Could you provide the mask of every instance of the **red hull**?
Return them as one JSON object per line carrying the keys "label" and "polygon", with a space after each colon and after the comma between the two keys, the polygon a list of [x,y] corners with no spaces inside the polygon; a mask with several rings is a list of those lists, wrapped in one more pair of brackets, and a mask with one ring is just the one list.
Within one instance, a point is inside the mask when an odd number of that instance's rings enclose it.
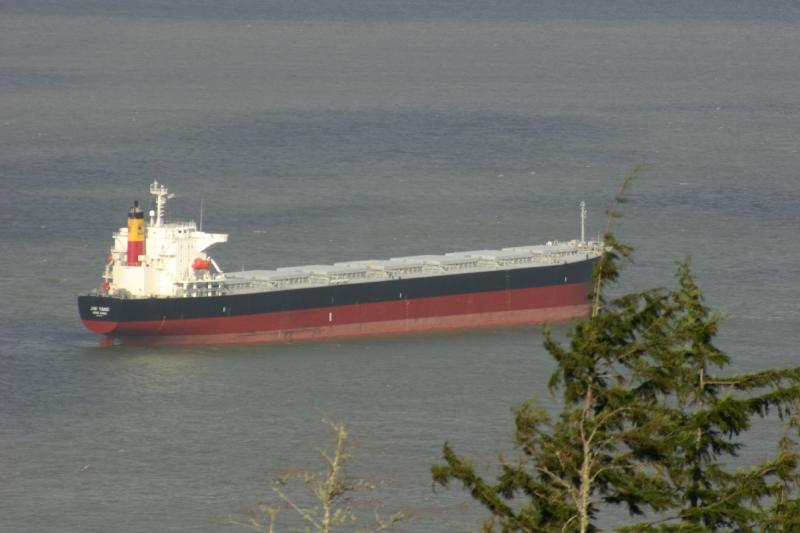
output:
{"label": "red hull", "polygon": [[558,321],[585,315],[590,307],[586,297],[591,288],[589,282],[545,287],[476,293],[375,303],[338,306],[250,315],[212,318],[156,321],[115,322],[84,320],[86,327],[94,332],[119,337],[126,344],[186,344],[273,343],[361,336],[506,326]]}

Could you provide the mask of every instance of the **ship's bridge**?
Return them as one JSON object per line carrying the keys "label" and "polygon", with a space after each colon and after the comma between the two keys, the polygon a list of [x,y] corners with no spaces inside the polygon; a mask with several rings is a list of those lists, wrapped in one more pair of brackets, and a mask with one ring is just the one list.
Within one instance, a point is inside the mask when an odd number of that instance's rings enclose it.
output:
{"label": "ship's bridge", "polygon": [[111,251],[109,264],[103,277],[108,285],[108,292],[113,295],[134,297],[169,296],[179,296],[187,292],[187,287],[221,287],[225,277],[221,269],[205,251],[214,244],[227,242],[228,234],[209,233],[199,230],[195,222],[183,222],[165,223],[164,214],[167,199],[172,197],[164,186],[154,182],[149,191],[156,196],[156,210],[150,212],[150,221],[146,228],[144,254],[134,258],[129,257],[129,228],[122,228],[114,234],[114,245]]}

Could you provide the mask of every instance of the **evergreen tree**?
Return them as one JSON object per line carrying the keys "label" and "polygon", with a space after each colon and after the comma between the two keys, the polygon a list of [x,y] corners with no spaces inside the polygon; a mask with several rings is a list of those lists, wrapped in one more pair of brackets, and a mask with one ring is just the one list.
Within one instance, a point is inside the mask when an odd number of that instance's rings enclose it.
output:
{"label": "evergreen tree", "polygon": [[[557,364],[550,381],[551,392],[561,394],[562,412],[554,419],[531,399],[515,408],[515,443],[521,453],[514,462],[503,461],[499,477],[492,483],[483,479],[468,460],[445,443],[443,452],[444,464],[432,466],[433,481],[444,486],[457,479],[491,514],[482,531],[595,531],[599,505],[625,505],[631,514],[653,517],[627,529],[634,531],[713,531],[725,528],[740,530],[791,531],[785,524],[797,523],[798,455],[787,432],[775,458],[747,470],[734,470],[732,461],[741,445],[735,438],[748,429],[753,416],[766,416],[772,408],[781,416],[789,414],[789,407],[800,398],[800,368],[720,377],[714,374],[729,363],[729,358],[712,344],[721,318],[707,307],[685,261],[678,267],[678,289],[652,289],[608,299],[605,288],[619,276],[621,259],[630,256],[632,249],[618,242],[607,228],[604,237],[605,251],[596,264],[591,316],[576,322],[569,334],[569,346],[561,346],[545,329],[545,347]],[[617,200],[623,203],[630,178],[625,180]],[[620,215],[609,211],[609,220]]]}
{"label": "evergreen tree", "polygon": [[673,514],[660,520],[660,525],[651,530],[716,531],[721,529],[795,531],[800,519],[794,514],[798,509],[798,501],[794,498],[798,485],[798,455],[788,431],[779,442],[777,456],[747,469],[732,469],[741,443],[735,438],[749,429],[753,416],[766,417],[772,409],[782,418],[789,416],[789,431],[798,426],[792,410],[800,397],[800,368],[723,376],[715,374],[730,363],[730,358],[712,344],[721,318],[703,302],[703,297],[690,272],[688,261],[684,261],[678,268],[679,287],[671,296],[674,313],[671,333],[673,348],[661,355],[662,368],[670,377],[671,384],[662,402],[673,405],[669,431],[663,438],[670,443],[671,452],[664,463],[676,502]]}

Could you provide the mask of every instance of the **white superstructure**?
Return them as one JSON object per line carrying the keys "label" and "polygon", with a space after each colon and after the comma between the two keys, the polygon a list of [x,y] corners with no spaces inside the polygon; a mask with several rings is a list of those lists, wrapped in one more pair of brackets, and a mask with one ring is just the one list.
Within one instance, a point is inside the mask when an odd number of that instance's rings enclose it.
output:
{"label": "white superstructure", "polygon": [[164,186],[155,181],[150,186],[150,193],[155,196],[156,209],[151,211],[145,234],[145,254],[140,257],[141,265],[128,265],[128,228],[123,227],[114,234],[114,244],[110,252],[108,264],[103,275],[105,291],[111,295],[123,297],[158,297],[201,296],[221,294],[224,283],[224,274],[213,259],[204,252],[213,244],[227,242],[228,234],[202,232],[198,230],[195,222],[184,222],[166,223],[164,217],[167,200],[173,197]]}

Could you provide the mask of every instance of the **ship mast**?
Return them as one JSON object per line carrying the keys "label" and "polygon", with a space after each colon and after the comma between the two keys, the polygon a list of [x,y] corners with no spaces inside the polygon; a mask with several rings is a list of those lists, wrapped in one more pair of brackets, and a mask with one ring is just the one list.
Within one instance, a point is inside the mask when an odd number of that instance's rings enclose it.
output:
{"label": "ship mast", "polygon": [[580,205],[581,229],[581,243],[586,244],[585,237],[585,225],[587,213],[586,206],[586,202],[581,200]]}
{"label": "ship mast", "polygon": [[167,187],[158,183],[156,179],[150,186],[150,193],[156,196],[156,215],[155,226],[160,227],[162,225],[164,218],[166,202],[168,198],[168,191]]}

